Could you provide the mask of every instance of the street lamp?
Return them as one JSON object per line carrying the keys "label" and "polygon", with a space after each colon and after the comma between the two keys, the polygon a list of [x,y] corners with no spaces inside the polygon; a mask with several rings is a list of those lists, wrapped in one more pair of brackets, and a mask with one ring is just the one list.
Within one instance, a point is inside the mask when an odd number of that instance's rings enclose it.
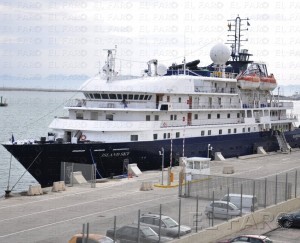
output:
{"label": "street lamp", "polygon": [[207,158],[210,158],[210,151],[214,150],[213,149],[213,148],[209,143],[208,145],[207,154]]}
{"label": "street lamp", "polygon": [[159,155],[162,156],[162,180],[161,184],[163,185],[163,177],[164,163],[164,149],[162,146],[161,151],[159,151]]}

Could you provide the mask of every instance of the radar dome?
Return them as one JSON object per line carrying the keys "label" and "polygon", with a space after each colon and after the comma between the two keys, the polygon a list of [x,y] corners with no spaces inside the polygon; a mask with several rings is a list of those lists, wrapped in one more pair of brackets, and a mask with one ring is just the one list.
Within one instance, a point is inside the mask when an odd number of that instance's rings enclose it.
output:
{"label": "radar dome", "polygon": [[167,70],[166,66],[159,64],[161,65],[158,65],[157,69],[157,73],[159,76],[163,76],[163,75],[167,74]]}
{"label": "radar dome", "polygon": [[231,53],[229,48],[225,45],[221,43],[219,43],[212,47],[212,48],[210,52],[210,57],[212,60],[214,64],[218,64],[219,65],[224,64],[229,60],[230,56]]}

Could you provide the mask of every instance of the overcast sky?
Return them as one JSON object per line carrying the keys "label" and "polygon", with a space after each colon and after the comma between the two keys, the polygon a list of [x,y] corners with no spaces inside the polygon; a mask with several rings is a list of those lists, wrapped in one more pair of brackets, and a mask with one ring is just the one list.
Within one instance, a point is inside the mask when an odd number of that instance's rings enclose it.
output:
{"label": "overcast sky", "polygon": [[289,0],[253,0],[249,1],[235,0],[226,1],[162,0],[95,1],[89,0],[32,0],[26,1],[0,0],[0,75],[11,75],[25,77],[37,76],[42,77],[53,74],[76,75],[84,74],[90,76],[95,75],[104,64],[105,56],[103,49],[117,47],[117,70],[123,74],[140,75],[148,60],[155,58],[162,64],[169,66],[174,62],[181,63],[185,55],[188,62],[199,58],[203,66],[210,64],[209,52],[212,46],[218,42],[227,42],[227,19],[233,19],[238,15],[243,18],[249,17],[250,21],[249,31],[244,36],[250,40],[244,46],[254,55],[252,60],[265,61],[268,65],[269,73],[274,73],[280,85],[299,84],[300,76],[300,2]]}

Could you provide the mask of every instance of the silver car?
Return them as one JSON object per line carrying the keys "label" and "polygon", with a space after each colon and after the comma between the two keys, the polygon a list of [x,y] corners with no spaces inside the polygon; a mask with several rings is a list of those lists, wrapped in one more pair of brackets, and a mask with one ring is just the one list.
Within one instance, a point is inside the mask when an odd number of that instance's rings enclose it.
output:
{"label": "silver car", "polygon": [[229,202],[225,201],[213,201],[215,202],[210,202],[208,206],[206,206],[205,211],[206,216],[209,218],[213,218],[229,219],[240,215],[240,210],[233,204]]}
{"label": "silver car", "polygon": [[[170,217],[165,215],[161,215],[161,227],[160,231],[162,236],[171,237],[173,238],[178,237],[178,229],[179,225],[175,220]],[[147,213],[148,214],[143,214],[140,218],[140,224],[142,225],[151,227],[156,233],[159,233],[160,216],[159,214]],[[180,236],[182,236],[186,234],[191,233],[191,227],[183,225],[180,225]]]}

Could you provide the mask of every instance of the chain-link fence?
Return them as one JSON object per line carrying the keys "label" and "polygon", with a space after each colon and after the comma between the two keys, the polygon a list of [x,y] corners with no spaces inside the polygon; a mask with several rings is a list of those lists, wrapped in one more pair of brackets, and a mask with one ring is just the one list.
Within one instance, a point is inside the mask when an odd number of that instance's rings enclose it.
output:
{"label": "chain-link fence", "polygon": [[64,181],[67,186],[74,186],[74,184],[81,185],[91,185],[91,187],[95,187],[96,185],[96,172],[95,165],[91,164],[84,164],[69,162],[62,162],[61,165],[61,181]]}
{"label": "chain-link fence", "polygon": [[259,206],[264,207],[270,206],[289,199],[297,197],[300,193],[300,188],[297,186],[299,182],[298,176],[300,170],[292,170],[287,172],[278,174],[261,179],[248,179],[224,176],[206,175],[191,175],[191,179],[186,181],[181,185],[182,187],[179,191],[181,192],[180,196],[189,197],[199,197],[208,200],[213,200],[213,192],[214,194],[214,199],[221,199],[228,193],[244,195],[251,195],[257,198],[257,202]]}

